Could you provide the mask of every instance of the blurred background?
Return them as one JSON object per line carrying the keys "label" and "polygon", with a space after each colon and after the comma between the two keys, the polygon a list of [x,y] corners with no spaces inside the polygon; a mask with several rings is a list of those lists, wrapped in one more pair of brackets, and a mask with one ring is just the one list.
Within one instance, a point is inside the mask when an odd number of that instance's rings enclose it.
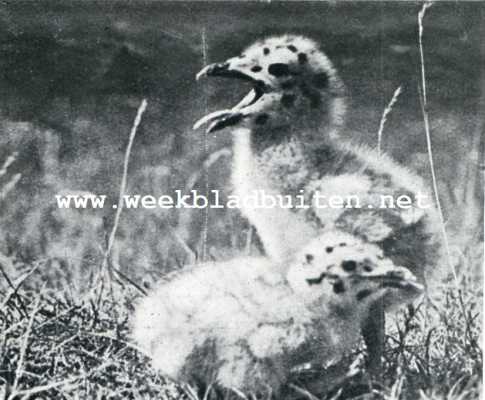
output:
{"label": "blurred background", "polygon": [[[109,195],[109,204],[117,202],[123,166],[123,156],[136,110],[144,97],[149,102],[131,152],[127,194],[172,194],[174,189],[207,191],[214,188],[230,194],[229,176],[231,136],[224,132],[208,135],[190,128],[205,113],[235,104],[248,89],[241,82],[215,81],[195,82],[195,74],[204,66],[203,46],[208,62],[219,61],[240,53],[243,48],[262,36],[289,33],[303,34],[317,40],[336,66],[348,88],[350,105],[346,130],[342,137],[376,146],[380,117],[399,85],[403,89],[386,122],[382,148],[401,163],[422,174],[432,187],[419,94],[420,72],[417,15],[421,5],[413,2],[274,2],[126,2],[2,1],[0,5],[0,165],[9,164],[0,171],[0,261],[11,266],[10,276],[20,275],[20,266],[42,259],[46,274],[53,275],[47,284],[55,286],[57,274],[68,276],[79,291],[89,286],[100,264],[114,217],[113,209],[59,210],[53,195],[77,190]],[[473,276],[480,274],[482,250],[483,186],[480,164],[483,160],[483,124],[485,108],[485,2],[439,2],[429,9],[424,20],[424,45],[431,133],[438,183],[454,258],[471,257],[468,267]],[[139,283],[195,260],[226,259],[242,252],[259,253],[258,241],[245,220],[235,210],[123,210],[112,257],[121,271]]]}

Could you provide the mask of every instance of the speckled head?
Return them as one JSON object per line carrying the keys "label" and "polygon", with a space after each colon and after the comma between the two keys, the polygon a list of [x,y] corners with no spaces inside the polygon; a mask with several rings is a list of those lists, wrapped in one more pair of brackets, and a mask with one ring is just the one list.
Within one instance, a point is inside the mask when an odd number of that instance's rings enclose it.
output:
{"label": "speckled head", "polygon": [[250,128],[253,132],[262,134],[286,127],[293,127],[299,131],[310,128],[332,135],[336,133],[343,123],[345,111],[344,87],[331,62],[314,41],[300,36],[287,35],[278,37],[273,37],[257,42],[249,47],[240,55],[219,63],[208,65],[198,73],[197,80],[203,76],[237,78],[253,83],[253,88],[243,100],[234,107],[214,112],[200,119],[193,127],[197,128],[204,124],[208,124],[207,132],[211,132],[229,127],[233,128],[238,127]]}
{"label": "speckled head", "polygon": [[417,282],[416,277],[406,268],[394,265],[391,260],[384,257],[378,246],[363,241],[349,234],[337,232],[327,232],[314,239],[300,251],[288,270],[287,279],[293,290],[309,303],[317,306],[321,304],[326,307],[332,307],[342,312],[366,312],[375,301],[384,301],[386,309],[390,310],[412,301],[422,293],[424,287]]}

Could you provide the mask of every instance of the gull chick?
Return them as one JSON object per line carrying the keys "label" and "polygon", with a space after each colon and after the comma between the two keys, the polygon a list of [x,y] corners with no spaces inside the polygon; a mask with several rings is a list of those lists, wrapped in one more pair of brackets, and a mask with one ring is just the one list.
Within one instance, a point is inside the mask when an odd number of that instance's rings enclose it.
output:
{"label": "gull chick", "polygon": [[386,297],[392,297],[394,307],[413,301],[423,290],[412,273],[384,258],[381,250],[350,235],[338,232],[327,232],[311,242],[287,264],[281,265],[267,258],[241,258],[226,262],[216,262],[193,266],[167,276],[137,307],[133,321],[133,338],[152,360],[153,365],[168,377],[196,385],[216,383],[222,387],[249,393],[277,392],[290,380],[295,367],[314,360],[324,365],[333,362],[358,343],[360,336],[360,323],[368,313],[372,303]]}

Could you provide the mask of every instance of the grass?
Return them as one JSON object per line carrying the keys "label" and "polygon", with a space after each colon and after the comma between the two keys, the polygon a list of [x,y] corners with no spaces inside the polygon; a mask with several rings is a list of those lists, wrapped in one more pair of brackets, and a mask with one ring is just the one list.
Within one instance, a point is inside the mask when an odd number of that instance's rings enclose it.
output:
{"label": "grass", "polygon": [[[0,314],[0,378],[3,384],[4,398],[10,400],[26,398],[75,399],[179,399],[187,396],[185,389],[166,379],[151,368],[148,360],[129,340],[129,319],[139,293],[132,286],[114,282],[112,291],[100,298],[89,292],[80,297],[70,294],[67,288],[71,285],[67,278],[46,285],[43,271],[50,265],[46,262],[37,264],[34,271],[17,261],[16,267],[27,271],[20,278],[2,286],[3,304]],[[473,277],[462,274],[460,278],[459,293],[453,282],[441,286],[442,298],[427,300],[388,319],[386,349],[384,357],[385,372],[382,386],[372,388],[374,398],[393,399],[479,399],[481,387],[482,351],[480,344],[482,289]],[[325,389],[317,393],[313,386],[307,390],[319,399],[329,395]],[[290,391],[291,398],[304,396],[304,388]],[[351,356],[360,361],[365,353],[362,348]],[[333,390],[334,394],[350,385],[347,381]],[[468,266],[461,265],[460,270],[474,270]],[[362,363],[354,366],[357,371],[363,370]],[[462,308],[466,309],[468,314],[463,316]],[[465,301],[462,307],[460,297]]]}
{"label": "grass", "polygon": [[[66,399],[73,398],[90,399],[113,398],[132,398],[136,399],[155,398],[175,399],[180,397],[181,389],[166,380],[150,368],[148,360],[127,341],[129,328],[128,321],[133,308],[130,302],[132,296],[114,290],[113,299],[104,299],[97,303],[90,297],[74,300],[64,294],[59,296],[57,290],[44,288],[40,290],[34,289],[34,296],[26,287],[19,291],[19,296],[9,300],[6,307],[2,310],[1,361],[1,375],[5,399],[39,398],[50,399]],[[23,301],[27,315],[19,311],[19,301]]]}

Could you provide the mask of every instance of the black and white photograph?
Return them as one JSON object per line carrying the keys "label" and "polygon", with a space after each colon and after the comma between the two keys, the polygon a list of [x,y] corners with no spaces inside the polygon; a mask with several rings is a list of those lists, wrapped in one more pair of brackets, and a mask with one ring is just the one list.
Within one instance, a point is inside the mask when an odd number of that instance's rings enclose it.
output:
{"label": "black and white photograph", "polygon": [[483,397],[484,192],[485,178],[485,1],[296,1],[0,0],[0,399],[9,400],[477,400]]}

